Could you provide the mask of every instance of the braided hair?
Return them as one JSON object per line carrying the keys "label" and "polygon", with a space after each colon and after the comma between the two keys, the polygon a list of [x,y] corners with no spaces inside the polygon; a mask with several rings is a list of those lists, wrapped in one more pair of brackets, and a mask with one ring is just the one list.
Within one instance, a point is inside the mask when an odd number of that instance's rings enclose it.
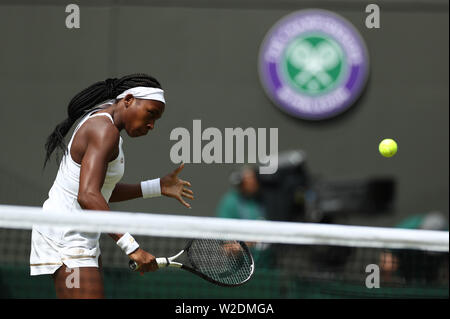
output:
{"label": "braided hair", "polygon": [[[104,81],[100,81],[93,84],[80,92],[73,97],[68,105],[67,111],[68,117],[56,126],[52,133],[48,137],[45,144],[46,155],[43,168],[45,167],[55,149],[60,148],[65,154],[67,151],[67,147],[64,142],[64,138],[70,129],[77,120],[88,112],[94,109],[96,105],[107,100],[114,99],[126,90],[135,87],[141,86],[145,87],[162,88],[160,84],[155,78],[145,74],[130,74],[119,79],[115,78],[109,78]],[[58,157],[56,162],[59,162]]]}

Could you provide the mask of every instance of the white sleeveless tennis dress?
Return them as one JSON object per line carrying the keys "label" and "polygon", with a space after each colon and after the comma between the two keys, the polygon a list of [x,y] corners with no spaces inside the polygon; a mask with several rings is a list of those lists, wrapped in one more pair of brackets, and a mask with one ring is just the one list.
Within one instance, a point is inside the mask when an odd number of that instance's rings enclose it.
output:
{"label": "white sleeveless tennis dress", "polygon": [[[76,231],[67,228],[34,226],[32,232],[30,260],[30,275],[52,274],[64,264],[69,268],[82,267],[98,267],[98,258],[100,254],[99,239],[101,233],[89,233]],[[77,163],[71,158],[70,149],[74,136],[80,127],[90,118],[98,116],[106,116],[114,123],[110,114],[102,112],[103,113],[91,114],[100,110],[96,108],[83,118],[75,129],[68,146],[68,151],[62,158],[55,181],[49,192],[49,196],[43,205],[43,212],[47,209],[56,210],[61,209],[62,214],[66,211],[78,211],[84,213],[77,200],[80,179],[79,178],[81,165]],[[122,148],[123,140],[120,136],[119,147],[119,154],[115,160],[109,162],[103,186],[101,192],[107,203],[115,187],[122,177],[124,172],[124,154]],[[113,103],[109,101],[101,106]]]}

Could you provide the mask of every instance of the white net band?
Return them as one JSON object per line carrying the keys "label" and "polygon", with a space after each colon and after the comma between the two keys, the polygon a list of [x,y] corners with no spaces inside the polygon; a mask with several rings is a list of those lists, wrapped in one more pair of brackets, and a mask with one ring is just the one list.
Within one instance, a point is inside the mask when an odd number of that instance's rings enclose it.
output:
{"label": "white net band", "polygon": [[330,245],[360,247],[412,249],[449,252],[449,231],[412,230],[406,229],[303,223],[225,219],[210,217],[199,217],[141,213],[93,211],[84,210],[75,212],[43,211],[41,207],[35,207],[0,205],[0,228],[32,229],[33,225],[48,226],[61,226],[87,232],[116,233],[124,233],[128,232],[135,235],[184,238],[216,238],[258,242],[315,245]]}

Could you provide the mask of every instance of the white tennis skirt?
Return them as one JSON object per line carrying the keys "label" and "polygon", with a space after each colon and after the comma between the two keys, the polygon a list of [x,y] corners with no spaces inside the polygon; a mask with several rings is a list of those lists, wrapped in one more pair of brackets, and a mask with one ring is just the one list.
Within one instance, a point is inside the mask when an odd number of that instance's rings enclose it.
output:
{"label": "white tennis skirt", "polygon": [[64,264],[69,268],[86,267],[98,267],[98,261],[100,254],[100,248],[98,242],[95,248],[79,246],[75,245],[58,243],[40,233],[35,228],[32,231],[30,260],[30,273],[32,276],[37,275],[52,274]]}

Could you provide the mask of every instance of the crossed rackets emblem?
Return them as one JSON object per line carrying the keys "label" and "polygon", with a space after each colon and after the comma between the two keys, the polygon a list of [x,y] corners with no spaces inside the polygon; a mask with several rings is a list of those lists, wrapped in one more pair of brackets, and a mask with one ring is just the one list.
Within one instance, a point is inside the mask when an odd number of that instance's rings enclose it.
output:
{"label": "crossed rackets emblem", "polygon": [[299,70],[299,73],[295,76],[293,80],[300,85],[304,86],[313,91],[319,90],[320,84],[325,87],[328,87],[334,80],[329,74],[328,72],[336,67],[340,61],[340,55],[337,49],[332,45],[326,42],[322,42],[314,46],[305,40],[300,40],[300,42],[294,45],[287,55],[288,60],[293,66]]}

